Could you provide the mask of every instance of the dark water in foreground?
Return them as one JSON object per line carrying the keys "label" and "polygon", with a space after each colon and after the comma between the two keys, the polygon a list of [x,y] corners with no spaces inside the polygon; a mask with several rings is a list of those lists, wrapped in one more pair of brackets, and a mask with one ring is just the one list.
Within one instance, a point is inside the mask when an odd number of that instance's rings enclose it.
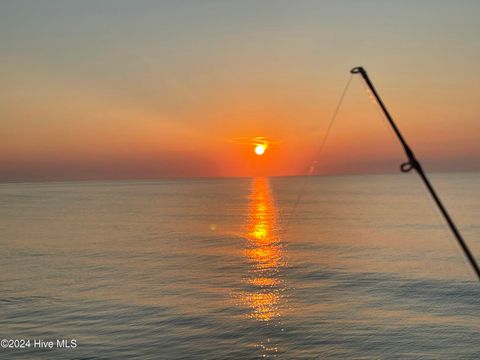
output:
{"label": "dark water in foreground", "polygon": [[[6,339],[77,340],[76,349],[34,349],[0,349],[0,358],[69,359],[253,359],[272,356],[281,359],[476,359],[480,358],[480,287],[415,175],[378,176],[217,180],[0,184],[0,337]],[[432,177],[439,191],[475,253],[480,256],[480,174],[451,174]],[[303,182],[307,181],[305,192],[293,219],[289,216]]]}

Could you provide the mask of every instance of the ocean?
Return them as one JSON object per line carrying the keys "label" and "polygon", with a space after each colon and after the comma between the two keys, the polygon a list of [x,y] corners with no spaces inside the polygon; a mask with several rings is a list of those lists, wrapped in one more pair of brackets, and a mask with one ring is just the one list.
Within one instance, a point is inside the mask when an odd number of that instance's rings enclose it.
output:
{"label": "ocean", "polygon": [[[419,179],[413,174],[139,181],[103,181],[0,184],[0,336],[2,340],[0,358],[11,359],[385,359],[480,359],[480,285]],[[432,181],[474,253],[480,258],[480,173],[473,173],[432,174]]]}

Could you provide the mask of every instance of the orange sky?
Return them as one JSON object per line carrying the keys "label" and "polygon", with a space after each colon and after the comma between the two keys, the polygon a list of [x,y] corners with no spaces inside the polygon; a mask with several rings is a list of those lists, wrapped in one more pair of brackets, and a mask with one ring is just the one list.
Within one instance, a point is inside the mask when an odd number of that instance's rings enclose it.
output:
{"label": "orange sky", "polygon": [[[476,18],[480,5],[473,2],[424,1],[420,3],[338,1],[334,2],[287,1],[203,2],[160,3],[119,1],[65,3],[28,1],[0,3],[0,117],[0,181],[218,176],[291,175],[307,172],[353,66],[364,65],[399,126],[428,170],[441,171],[479,170],[480,143],[478,139],[480,104],[480,75],[477,70],[480,48],[477,38],[480,26]],[[359,79],[354,79],[317,167],[317,174],[386,172],[397,171],[404,157],[399,145],[367,97]],[[230,141],[241,136],[266,136],[276,140],[263,156],[255,155],[252,147]]]}

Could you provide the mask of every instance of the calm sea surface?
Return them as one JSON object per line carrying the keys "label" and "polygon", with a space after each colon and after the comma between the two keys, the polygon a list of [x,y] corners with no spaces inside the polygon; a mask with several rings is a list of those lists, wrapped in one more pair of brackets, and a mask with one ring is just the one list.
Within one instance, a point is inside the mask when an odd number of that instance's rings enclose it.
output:
{"label": "calm sea surface", "polygon": [[[30,349],[0,349],[0,358],[53,359],[254,359],[266,357],[289,359],[480,359],[480,286],[419,180],[412,174],[391,175],[293,178],[268,178],[217,180],[188,180],[0,184],[0,338],[5,339],[32,339]],[[480,173],[432,175],[435,185],[473,251],[480,257]],[[34,349],[33,340],[76,339],[76,349]],[[294,212],[296,199],[304,185],[304,192]]]}

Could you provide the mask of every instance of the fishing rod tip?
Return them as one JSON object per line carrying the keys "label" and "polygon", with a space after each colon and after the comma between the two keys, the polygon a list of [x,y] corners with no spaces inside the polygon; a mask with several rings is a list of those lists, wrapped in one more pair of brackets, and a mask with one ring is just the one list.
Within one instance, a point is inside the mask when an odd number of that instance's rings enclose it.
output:
{"label": "fishing rod tip", "polygon": [[361,73],[364,74],[366,73],[365,69],[361,66],[357,66],[357,67],[352,68],[350,72],[353,74]]}

